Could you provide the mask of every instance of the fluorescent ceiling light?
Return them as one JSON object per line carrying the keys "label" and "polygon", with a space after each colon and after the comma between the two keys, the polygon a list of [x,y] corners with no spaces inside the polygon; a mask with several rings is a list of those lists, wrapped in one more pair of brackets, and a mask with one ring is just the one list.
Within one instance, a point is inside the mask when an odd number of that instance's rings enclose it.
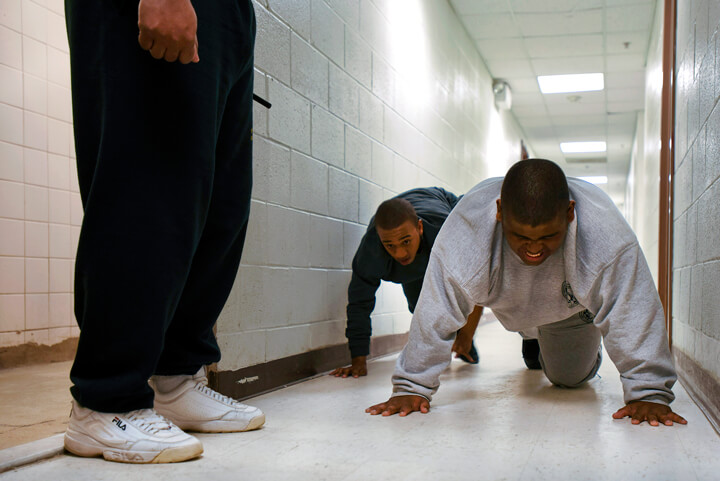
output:
{"label": "fluorescent ceiling light", "polygon": [[549,76],[538,76],[537,78],[540,89],[543,94],[572,92],[595,91],[604,90],[604,77],[603,73],[592,73],[588,74],[553,75]]}
{"label": "fluorescent ceiling light", "polygon": [[606,152],[606,142],[602,141],[591,141],[589,142],[562,142],[560,145],[562,153],[589,153]]}
{"label": "fluorescent ceiling light", "polygon": [[583,177],[579,177],[580,179],[597,185],[602,184],[607,184],[608,180],[607,176],[587,176]]}

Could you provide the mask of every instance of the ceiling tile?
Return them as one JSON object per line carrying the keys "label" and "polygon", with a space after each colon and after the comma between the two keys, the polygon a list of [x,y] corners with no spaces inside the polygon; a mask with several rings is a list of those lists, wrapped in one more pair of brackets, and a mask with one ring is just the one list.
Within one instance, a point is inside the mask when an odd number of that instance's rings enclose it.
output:
{"label": "ceiling tile", "polygon": [[604,60],[602,56],[583,56],[581,57],[569,57],[549,58],[531,59],[531,63],[534,69],[535,75],[545,75],[568,74],[604,72]]}
{"label": "ceiling tile", "polygon": [[510,12],[510,7],[506,0],[451,0],[450,2],[458,16],[463,15],[476,15],[494,13],[506,13]]}
{"label": "ceiling tile", "polygon": [[608,102],[624,102],[635,101],[640,99],[644,102],[645,93],[643,88],[632,88],[622,89],[617,88],[613,89],[607,89],[607,98]]}
{"label": "ceiling tile", "polygon": [[626,33],[614,33],[606,35],[605,48],[605,54],[640,54],[645,56],[647,52],[649,38],[649,34],[625,32]]}
{"label": "ceiling tile", "polygon": [[644,69],[646,61],[644,54],[632,54],[628,55],[610,55],[606,56],[606,72],[614,72],[636,70]]}
{"label": "ceiling tile", "polygon": [[463,22],[471,37],[475,39],[516,37],[521,34],[513,19],[512,15],[508,14],[484,14],[482,15],[468,15],[462,17]]}
{"label": "ceiling tile", "polygon": [[523,35],[528,36],[551,36],[577,34],[581,34],[598,33],[602,32],[602,9],[597,9],[568,13],[541,13],[528,14],[518,13],[515,18]]}
{"label": "ceiling tile", "polygon": [[645,31],[649,30],[653,20],[654,4],[650,3],[649,4],[631,5],[606,8],[606,30],[609,32],[632,32]]}
{"label": "ceiling tile", "polygon": [[609,73],[605,75],[605,89],[624,88],[644,88],[645,82],[645,73],[642,69],[641,71],[627,72]]}
{"label": "ceiling tile", "polygon": [[582,104],[603,103],[606,99],[606,92],[604,91],[581,92],[571,93],[545,94],[544,96],[545,100],[548,105],[571,104]]}
{"label": "ceiling tile", "polygon": [[545,0],[541,1],[537,0],[510,0],[510,4],[516,13],[533,13],[556,12],[568,12],[601,7],[604,0]]}
{"label": "ceiling tile", "polygon": [[533,75],[533,71],[528,60],[523,59],[505,60],[496,59],[496,60],[487,60],[487,66],[492,76],[496,78],[517,77],[525,77]]}
{"label": "ceiling tile", "polygon": [[596,114],[594,115],[554,116],[552,119],[553,124],[557,126],[591,125],[593,125],[604,129],[607,121],[605,114]]}
{"label": "ceiling tile", "polygon": [[578,35],[528,38],[526,42],[526,47],[530,56],[539,58],[548,57],[589,56],[603,54],[602,35],[594,35]]}
{"label": "ceiling tile", "polygon": [[522,78],[518,77],[504,79],[510,84],[513,94],[517,92],[517,93],[526,92],[524,93],[536,92],[540,92],[536,77],[532,76],[533,77],[526,77]]}
{"label": "ceiling tile", "polygon": [[531,117],[544,116],[546,119],[548,114],[545,105],[528,105],[526,106],[513,106],[512,110],[516,117],[522,122],[522,119],[526,117]]}
{"label": "ceiling tile", "polygon": [[607,112],[617,113],[618,112],[623,112],[644,111],[644,96],[634,101],[620,102],[608,102],[607,108]]}
{"label": "ceiling tile", "polygon": [[[555,131],[561,142],[588,141],[602,141],[606,140],[605,127],[588,125],[576,125],[574,126],[555,127]],[[593,153],[593,157],[597,156],[599,153]]]}
{"label": "ceiling tile", "polygon": [[574,103],[576,104],[568,103],[561,103],[557,104],[553,104],[547,105],[548,112],[552,115],[584,115],[605,113],[606,109],[604,103],[594,103],[590,104]]}
{"label": "ceiling tile", "polygon": [[511,93],[512,101],[513,105],[544,105],[544,99],[542,94],[538,92],[517,92],[513,91],[511,86]]}
{"label": "ceiling tile", "polygon": [[480,53],[484,60],[503,59],[527,58],[527,55],[522,38],[516,38],[492,39],[480,39],[475,41]]}

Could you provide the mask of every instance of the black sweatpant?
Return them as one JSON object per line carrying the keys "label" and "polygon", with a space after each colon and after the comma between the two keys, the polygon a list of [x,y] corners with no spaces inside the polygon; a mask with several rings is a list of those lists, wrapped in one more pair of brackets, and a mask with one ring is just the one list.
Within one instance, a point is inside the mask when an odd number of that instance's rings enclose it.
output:
{"label": "black sweatpant", "polygon": [[84,210],[75,271],[75,312],[81,332],[78,349],[71,373],[73,397],[83,406],[102,412],[118,412],[153,407],[153,393],[146,382],[151,375],[193,374],[203,365],[218,361],[221,355],[212,329],[230,291],[238,269],[248,221],[252,180],[252,100],[255,18],[251,0],[194,0],[198,21],[199,63],[186,65],[154,59],[138,45],[138,0],[65,0],[70,50],[75,138],[80,191]]}

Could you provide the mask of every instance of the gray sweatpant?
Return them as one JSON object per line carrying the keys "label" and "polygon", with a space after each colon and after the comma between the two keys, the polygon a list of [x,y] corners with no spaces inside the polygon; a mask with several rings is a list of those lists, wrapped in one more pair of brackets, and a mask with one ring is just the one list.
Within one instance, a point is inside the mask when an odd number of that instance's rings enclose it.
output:
{"label": "gray sweatpant", "polygon": [[599,369],[602,360],[601,335],[599,329],[592,323],[581,317],[581,312],[567,319],[537,327],[540,352],[539,361],[547,378],[555,385],[562,387],[577,387],[593,378]]}

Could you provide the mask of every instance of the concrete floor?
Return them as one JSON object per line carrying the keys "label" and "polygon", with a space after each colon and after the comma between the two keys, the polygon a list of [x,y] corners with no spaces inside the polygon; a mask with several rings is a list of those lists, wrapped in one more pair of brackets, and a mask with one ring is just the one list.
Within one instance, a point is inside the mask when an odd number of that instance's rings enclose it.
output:
{"label": "concrete floor", "polygon": [[475,340],[482,357],[478,367],[454,360],[427,415],[415,413],[405,418],[370,416],[363,409],[388,398],[395,355],[372,362],[367,378],[339,380],[325,375],[251,400],[268,415],[264,429],[249,433],[200,435],[206,451],[199,460],[173,465],[127,465],[63,455],[0,474],[0,481],[25,480],[238,480],[396,480],[400,479],[575,480],[716,480],[720,469],[720,438],[678,383],[673,408],[689,420],[689,425],[668,427],[632,426],[629,420],[613,420],[610,415],[622,405],[622,393],[617,371],[607,357],[598,377],[582,389],[565,390],[552,387],[540,371],[527,371],[520,356],[520,337],[504,330],[497,322],[480,326]]}
{"label": "concrete floor", "polygon": [[5,449],[65,432],[70,411],[71,396],[69,390],[70,385],[69,374],[72,362],[58,362],[0,370],[0,399],[2,407],[0,411],[0,449]]}

